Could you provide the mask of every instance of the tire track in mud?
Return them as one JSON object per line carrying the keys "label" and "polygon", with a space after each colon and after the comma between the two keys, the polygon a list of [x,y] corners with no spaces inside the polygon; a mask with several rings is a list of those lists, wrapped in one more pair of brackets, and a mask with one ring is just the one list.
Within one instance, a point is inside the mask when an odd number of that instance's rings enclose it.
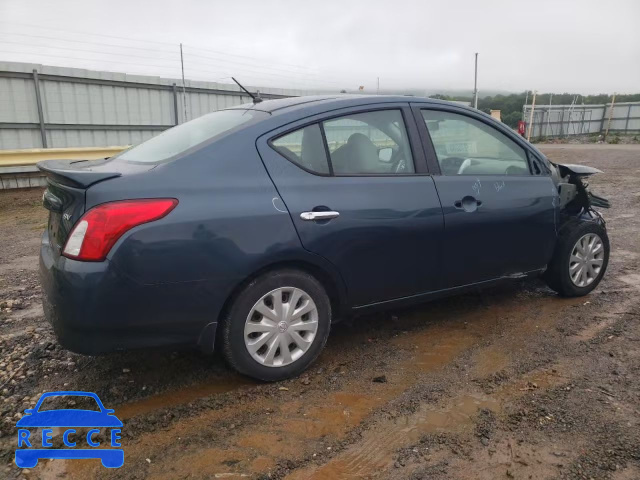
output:
{"label": "tire track in mud", "polygon": [[[545,292],[498,292],[497,298],[484,299],[479,307],[441,305],[425,309],[429,316],[429,324],[390,339],[391,346],[402,354],[385,368],[387,383],[372,383],[372,368],[363,368],[333,391],[319,392],[314,389],[292,400],[287,391],[279,391],[271,397],[265,397],[180,419],[165,430],[143,433],[131,444],[125,445],[126,464],[116,477],[126,476],[127,464],[143,465],[144,474],[154,478],[169,478],[178,473],[200,477],[217,475],[256,475],[276,468],[285,458],[294,465],[313,461],[315,453],[340,448],[339,443],[359,443],[358,436],[350,437],[376,411],[386,408],[413,387],[419,380],[448,367],[460,356],[476,348],[488,353],[474,356],[472,362],[481,366],[482,374],[486,376],[503,369],[509,356],[520,343],[515,340],[504,355],[497,355],[492,343],[482,346],[504,328],[517,330],[512,336],[523,338],[552,327],[563,311],[582,304],[582,299],[562,300]],[[389,446],[400,447],[407,438],[407,431],[418,433],[434,428],[447,428],[451,419],[465,425],[477,409],[494,402],[481,392],[472,392],[457,399],[458,407],[444,412],[420,407],[417,414],[420,420],[399,429],[387,426],[382,442],[363,431],[365,456],[353,453],[345,465],[354,471],[362,470],[367,463],[381,467],[389,462]],[[66,473],[75,478],[86,478],[90,475],[111,476],[92,465],[75,462]],[[410,313],[402,322],[409,327],[424,322],[425,310]],[[531,315],[528,322],[519,321],[524,297]],[[225,438],[211,438],[211,429],[218,427]],[[120,410],[135,412],[136,404]],[[183,446],[175,439],[190,439]],[[147,399],[146,406],[158,404]],[[236,418],[238,424],[229,429]],[[205,426],[207,432],[198,432]]]}
{"label": "tire track in mud", "polygon": [[494,394],[484,395],[478,392],[464,393],[445,400],[437,405],[423,405],[418,412],[401,418],[382,422],[366,432],[363,441],[349,448],[343,453],[322,466],[300,470],[286,477],[290,480],[344,480],[354,478],[370,478],[390,468],[394,462],[393,456],[398,449],[415,444],[426,434],[441,433],[456,434],[472,426],[476,415],[482,409],[500,413],[505,402],[512,401],[525,394],[529,384],[536,384],[538,389],[559,386],[567,379],[551,372],[561,367],[553,366],[555,368],[533,373],[501,387]]}
{"label": "tire track in mud", "polygon": [[[475,418],[481,410],[487,410],[499,415],[503,413],[506,405],[517,401],[531,391],[542,392],[547,389],[560,387],[571,381],[572,366],[570,358],[563,358],[559,363],[527,373],[500,385],[490,394],[484,394],[476,389],[460,393],[447,398],[436,404],[422,404],[417,412],[399,418],[384,420],[374,425],[363,434],[362,439],[322,465],[313,465],[297,470],[284,478],[288,480],[346,480],[356,478],[373,478],[390,469],[394,463],[394,454],[401,449],[418,443],[425,435],[440,433],[451,435],[460,434],[474,425]],[[588,342],[603,333],[605,329],[619,322],[631,311],[637,308],[639,301],[633,297],[617,305],[619,311],[607,313],[603,321],[587,325],[575,334],[568,337],[569,343]],[[497,345],[493,344],[475,352],[475,371],[481,371],[483,377],[499,371],[498,366],[505,361],[503,355],[497,353]],[[630,284],[640,292],[640,276],[617,276],[616,281],[620,284]],[[590,300],[576,299],[584,306],[590,305]]]}

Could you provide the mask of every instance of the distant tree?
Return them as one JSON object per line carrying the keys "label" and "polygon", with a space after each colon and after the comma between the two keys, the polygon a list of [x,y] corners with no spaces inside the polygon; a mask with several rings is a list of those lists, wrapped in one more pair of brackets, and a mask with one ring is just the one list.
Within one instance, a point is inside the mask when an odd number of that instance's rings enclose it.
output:
{"label": "distant tree", "polygon": [[503,123],[504,123],[510,127],[515,128],[517,127],[517,122],[522,119],[522,113],[517,111],[513,111],[506,114],[501,114],[501,118]]}
{"label": "distant tree", "polygon": [[[517,127],[517,122],[522,119],[522,111],[526,100],[529,105],[532,101],[532,93],[522,92],[517,94],[504,95],[486,96],[478,99],[478,109],[488,114],[492,110],[500,110],[502,121],[507,125],[513,128]],[[549,105],[550,99],[553,105],[569,105],[575,101],[577,105],[586,104],[602,104],[611,102],[612,96],[607,94],[589,95],[585,96],[578,94],[566,93],[556,94],[545,93],[536,95],[536,105]],[[628,94],[616,95],[616,103],[621,102],[631,102],[640,101],[640,93],[638,94]],[[472,101],[472,98],[466,97],[454,97],[441,94],[431,95],[432,98],[451,101],[455,100],[464,101]]]}
{"label": "distant tree", "polygon": [[[527,99],[527,92],[517,93],[518,94],[489,96],[478,99],[478,109],[488,113],[492,109],[501,110],[502,121],[509,126],[516,128],[518,120],[522,119],[522,111],[526,99],[528,104],[532,104],[532,96],[530,92]],[[574,101],[577,105],[586,104],[602,104],[611,102],[612,97],[606,94],[590,95],[585,96],[578,94],[566,93],[556,94],[545,93],[536,95],[536,105],[549,105],[550,100],[553,105],[569,105]],[[616,103],[621,102],[625,102],[640,101],[640,94],[625,94],[616,96]]]}
{"label": "distant tree", "polygon": [[440,94],[434,94],[436,95],[431,95],[430,98],[449,101],[464,101],[468,102],[472,101],[472,98],[463,96],[452,96]]}

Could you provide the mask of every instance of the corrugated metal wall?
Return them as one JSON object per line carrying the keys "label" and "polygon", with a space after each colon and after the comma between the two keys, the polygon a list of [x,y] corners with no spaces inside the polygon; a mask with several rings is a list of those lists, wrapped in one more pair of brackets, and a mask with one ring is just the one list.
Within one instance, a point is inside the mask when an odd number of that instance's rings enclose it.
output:
{"label": "corrugated metal wall", "polygon": [[[185,104],[188,120],[219,109],[248,102],[250,98],[235,85],[186,80],[184,95],[180,80],[30,64],[0,62],[0,149],[44,148],[41,132],[35,81],[33,71],[37,72],[47,147],[73,147],[127,145],[139,143],[184,120]],[[251,91],[259,90],[264,98],[276,98],[301,95],[309,92],[258,87],[252,86]]]}
{"label": "corrugated metal wall", "polygon": [[[531,138],[553,137],[604,133],[607,127],[609,116],[612,116],[609,128],[609,133],[640,133],[640,102],[615,103],[612,110],[611,104],[591,105],[559,105],[555,106],[541,105],[536,105],[532,123]],[[524,105],[524,118],[527,123],[527,133],[531,110],[531,105]]]}

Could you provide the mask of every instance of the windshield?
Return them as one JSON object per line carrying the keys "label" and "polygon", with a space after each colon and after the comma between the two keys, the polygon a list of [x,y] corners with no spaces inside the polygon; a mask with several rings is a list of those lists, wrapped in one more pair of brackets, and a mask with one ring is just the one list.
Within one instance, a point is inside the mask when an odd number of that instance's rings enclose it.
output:
{"label": "windshield", "polygon": [[158,135],[128,150],[117,156],[118,159],[133,162],[156,163],[169,159],[205,141],[221,135],[242,124],[246,123],[259,116],[267,116],[263,111],[233,109],[214,112],[169,129]]}

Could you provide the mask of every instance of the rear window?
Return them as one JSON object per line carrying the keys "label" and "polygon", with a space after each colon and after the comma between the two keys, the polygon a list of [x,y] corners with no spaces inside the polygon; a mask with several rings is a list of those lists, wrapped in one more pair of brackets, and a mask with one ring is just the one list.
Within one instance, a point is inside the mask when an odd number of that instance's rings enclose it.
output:
{"label": "rear window", "polygon": [[233,129],[254,119],[268,116],[264,111],[233,109],[214,112],[169,129],[158,135],[124,152],[117,157],[121,160],[134,162],[153,163],[162,162],[178,155],[197,145],[215,137],[219,137]]}

